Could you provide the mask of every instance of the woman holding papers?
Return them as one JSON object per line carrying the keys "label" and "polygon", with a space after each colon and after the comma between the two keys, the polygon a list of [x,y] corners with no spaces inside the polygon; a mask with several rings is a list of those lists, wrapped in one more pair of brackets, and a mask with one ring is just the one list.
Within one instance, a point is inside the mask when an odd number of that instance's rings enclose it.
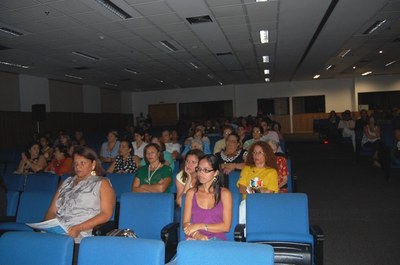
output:
{"label": "woman holding papers", "polygon": [[56,218],[65,228],[70,236],[74,237],[78,243],[81,237],[90,236],[93,228],[97,225],[107,222],[112,216],[115,204],[115,193],[108,179],[103,177],[104,171],[96,154],[93,150],[87,147],[80,146],[74,148],[73,159],[73,170],[74,176],[70,177],[64,181],[56,193],[48,210],[45,217],[46,220]]}

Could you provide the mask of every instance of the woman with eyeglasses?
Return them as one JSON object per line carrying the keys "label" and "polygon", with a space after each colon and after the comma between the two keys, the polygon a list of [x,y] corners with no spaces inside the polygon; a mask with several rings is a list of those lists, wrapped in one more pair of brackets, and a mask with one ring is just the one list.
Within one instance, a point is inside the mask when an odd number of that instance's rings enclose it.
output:
{"label": "woman with eyeglasses", "polygon": [[248,150],[249,150],[250,146],[254,143],[262,140],[262,138],[264,131],[262,127],[258,125],[255,125],[252,130],[252,138],[246,141],[245,142],[243,145],[243,149]]}
{"label": "woman with eyeglasses", "polygon": [[248,155],[247,155],[244,168],[242,169],[240,177],[237,183],[240,192],[243,196],[243,200],[240,205],[239,214],[239,223],[245,223],[245,203],[246,195],[250,193],[276,193],[279,191],[276,159],[272,148],[266,143],[262,141],[258,141],[250,146]]}
{"label": "woman with eyeglasses", "polygon": [[143,192],[145,193],[150,192],[156,193],[163,192],[169,192],[172,179],[172,171],[170,167],[163,164],[164,160],[162,154],[161,148],[158,144],[150,143],[145,147],[144,152],[145,160],[147,165],[140,167],[137,171],[136,176],[132,185],[132,192]]}
{"label": "woman with eyeglasses", "polygon": [[226,234],[230,229],[232,221],[232,196],[230,191],[222,186],[217,157],[213,155],[206,155],[199,159],[198,167],[196,168],[198,180],[193,188],[187,191],[183,216],[183,229],[187,240],[226,240]]}

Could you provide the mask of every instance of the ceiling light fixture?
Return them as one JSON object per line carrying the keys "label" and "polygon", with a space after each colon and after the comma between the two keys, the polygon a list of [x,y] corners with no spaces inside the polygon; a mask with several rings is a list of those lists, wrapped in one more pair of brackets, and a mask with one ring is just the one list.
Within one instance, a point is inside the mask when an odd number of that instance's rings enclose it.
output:
{"label": "ceiling light fixture", "polygon": [[73,52],[72,53],[72,54],[80,56],[90,60],[95,60],[93,61],[99,60],[99,58],[88,54],[83,52],[75,51]]}
{"label": "ceiling light fixture", "polygon": [[390,62],[386,64],[385,63],[385,67],[387,67],[397,62],[395,60]]}
{"label": "ceiling light fixture", "polygon": [[133,17],[109,0],[94,0],[98,3],[111,12],[119,17],[123,19],[128,19]]}
{"label": "ceiling light fixture", "polygon": [[263,62],[264,63],[269,63],[270,61],[269,56],[262,56]]}
{"label": "ceiling light fixture", "polygon": [[270,78],[265,78],[265,82],[270,82]]}
{"label": "ceiling light fixture", "polygon": [[317,79],[321,76],[318,74],[314,76],[313,79]]}
{"label": "ceiling light fixture", "polygon": [[260,40],[262,44],[264,43],[268,43],[269,41],[269,34],[268,30],[260,30]]}
{"label": "ceiling light fixture", "polygon": [[334,69],[334,65],[328,65],[326,68],[326,70],[333,70]]}
{"label": "ceiling light fixture", "polygon": [[210,79],[214,79],[215,77],[211,74],[207,74],[207,75]]}
{"label": "ceiling light fixture", "polygon": [[133,74],[138,74],[140,73],[134,70],[129,68],[124,68],[126,69],[122,69],[125,71]]}
{"label": "ceiling light fixture", "polygon": [[221,85],[222,87],[223,83],[219,81],[219,83],[218,81],[219,85]]}
{"label": "ceiling light fixture", "polygon": [[270,74],[270,70],[269,69],[265,69],[264,72],[265,76],[266,75]]}
{"label": "ceiling light fixture", "polygon": [[380,49],[379,54],[383,54],[383,50],[381,50]]}
{"label": "ceiling light fixture", "polygon": [[351,68],[355,69],[358,67],[354,66]]}
{"label": "ceiling light fixture", "polygon": [[256,2],[267,2],[269,0],[256,0]]}
{"label": "ceiling light fixture", "polygon": [[162,83],[164,83],[164,81],[159,79],[153,79],[156,81]]}
{"label": "ceiling light fixture", "polygon": [[66,77],[82,80],[84,78],[82,77],[81,77],[73,75],[65,74],[65,78]]}
{"label": "ceiling light fixture", "polygon": [[372,73],[372,71],[368,71],[366,72],[365,72],[361,74],[362,76],[366,76]]}
{"label": "ceiling light fixture", "polygon": [[385,20],[379,20],[377,21],[364,32],[363,34],[371,34],[384,24],[386,22],[386,18]]}
{"label": "ceiling light fixture", "polygon": [[350,49],[347,49],[343,50],[340,52],[338,56],[343,58],[344,57],[352,50]]}
{"label": "ceiling light fixture", "polygon": [[13,35],[14,36],[20,36],[24,35],[23,33],[10,29],[9,29],[5,27],[1,27],[0,30],[2,32]]}
{"label": "ceiling light fixture", "polygon": [[189,63],[193,68],[197,69],[200,67],[198,65],[192,62],[189,62]]}
{"label": "ceiling light fixture", "polygon": [[16,67],[26,69],[30,68],[29,66],[17,64],[3,61],[0,61],[0,64],[3,64],[4,65]]}
{"label": "ceiling light fixture", "polygon": [[103,84],[115,87],[119,86],[118,85],[114,83],[112,83],[106,82]]}
{"label": "ceiling light fixture", "polygon": [[177,48],[167,41],[160,41],[159,43],[167,49],[172,52],[174,52],[178,50]]}

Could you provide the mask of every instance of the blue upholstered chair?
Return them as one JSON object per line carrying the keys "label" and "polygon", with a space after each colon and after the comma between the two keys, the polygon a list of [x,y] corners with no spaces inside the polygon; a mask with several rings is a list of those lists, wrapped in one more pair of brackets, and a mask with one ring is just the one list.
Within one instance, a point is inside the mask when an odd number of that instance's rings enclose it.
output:
{"label": "blue upholstered chair", "polygon": [[120,199],[121,194],[128,192],[131,192],[131,189],[134,178],[135,177],[133,173],[108,173],[106,176],[110,181],[114,190],[116,195],[117,201],[121,200]]}
{"label": "blue upholstered chair", "polygon": [[229,190],[233,193],[240,193],[238,188],[237,185],[237,181],[239,180],[241,171],[233,170],[235,171],[230,172],[230,174],[228,176],[228,181],[229,187],[228,185]]}
{"label": "blue upholstered chair", "polygon": [[59,176],[55,174],[51,173],[36,173],[34,174],[28,174],[26,178],[25,187],[24,191],[34,192],[38,191],[39,192],[50,192],[54,193],[57,191],[59,180]]}
{"label": "blue upholstered chair", "polygon": [[212,265],[219,264],[240,265],[244,264],[261,265],[274,265],[274,252],[272,246],[261,244],[253,244],[212,240],[214,241],[184,241],[179,243],[177,254],[177,265]]}
{"label": "blue upholstered chair", "polygon": [[178,241],[178,223],[173,223],[174,215],[174,195],[170,193],[134,193],[125,193],[121,195],[120,204],[119,222],[118,226],[120,229],[124,229],[128,228],[132,230],[137,234],[139,238],[163,240],[166,246],[166,260],[168,261],[175,253]]}
{"label": "blue upholstered chair", "polygon": [[132,265],[136,264],[140,265],[144,264],[153,265],[164,265],[165,246],[161,240],[147,239],[137,239],[121,237],[87,237],[82,240],[80,244],[78,260],[78,265],[108,265],[112,264],[125,265]]}
{"label": "blue upholstered chair", "polygon": [[[245,241],[250,242],[271,244],[274,248],[276,263],[301,264],[322,264],[323,260],[323,235],[321,229],[316,226],[310,227],[308,213],[308,200],[306,194],[296,193],[288,193],[284,194],[248,194],[246,201],[246,229],[247,233]],[[237,237],[238,241],[243,238]],[[237,227],[243,227],[242,224]]]}
{"label": "blue upholstered chair", "polygon": [[0,247],[1,251],[0,260],[0,264],[15,265],[25,264],[34,265],[71,265],[72,263],[74,241],[72,237],[57,234],[49,233],[21,232],[8,232],[0,237]]}
{"label": "blue upholstered chair", "polygon": [[19,192],[15,191],[8,191],[7,194],[7,216],[16,216],[19,200],[20,195]]}
{"label": "blue upholstered chair", "polygon": [[3,178],[8,190],[15,191],[23,191],[25,182],[25,175],[21,174],[5,173],[7,174],[4,174]]}
{"label": "blue upholstered chair", "polygon": [[0,223],[0,232],[11,231],[31,231],[33,230],[24,223],[33,223],[43,221],[45,215],[50,205],[52,199],[55,193],[37,192],[23,192],[20,197],[20,201],[17,213],[15,222],[4,222]]}

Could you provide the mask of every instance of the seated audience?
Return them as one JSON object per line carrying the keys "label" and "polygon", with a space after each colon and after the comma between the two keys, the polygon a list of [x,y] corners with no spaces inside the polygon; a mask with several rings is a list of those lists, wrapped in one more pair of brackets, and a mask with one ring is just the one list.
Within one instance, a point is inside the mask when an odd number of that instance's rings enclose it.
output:
{"label": "seated audience", "polygon": [[39,143],[35,142],[30,142],[27,147],[25,151],[21,154],[21,159],[19,164],[17,168],[17,173],[25,174],[28,173],[35,173],[43,171],[46,167],[47,163],[45,158],[41,152]]}
{"label": "seated audience", "polygon": [[197,149],[201,150],[206,154],[211,154],[209,141],[205,140],[204,137],[203,131],[200,129],[196,129],[195,133],[194,133],[193,137],[189,137],[187,140],[187,145],[186,143],[184,150],[182,151],[182,155],[183,159],[184,157],[189,150],[192,150]]}
{"label": "seated audience", "polygon": [[247,133],[245,129],[242,125],[238,125],[237,132],[237,133],[239,137],[239,141],[242,148],[244,144],[247,140],[251,139],[250,138],[248,133]]}
{"label": "seated audience", "polygon": [[179,135],[177,131],[178,130],[172,130],[171,133],[171,141],[173,144],[177,144],[178,143],[179,145]]}
{"label": "seated audience", "polygon": [[279,192],[277,167],[275,156],[271,147],[266,143],[262,141],[258,141],[250,146],[248,156],[247,154],[245,165],[241,172],[241,174],[237,184],[239,191],[243,196],[243,199],[240,205],[239,212],[239,223],[245,223],[246,213],[245,199],[248,193],[275,193]]}
{"label": "seated audience", "polygon": [[7,214],[7,187],[4,181],[2,176],[0,174],[0,217],[2,216],[6,216]]}
{"label": "seated audience", "polygon": [[41,136],[39,141],[41,149],[41,153],[42,153],[46,160],[46,162],[50,162],[52,160],[53,156],[53,149],[50,145],[50,142],[48,138],[44,136]]}
{"label": "seated audience", "polygon": [[226,139],[228,136],[229,135],[234,132],[234,130],[232,126],[228,125],[224,125],[222,129],[223,138],[219,140],[215,143],[213,153],[215,154],[219,152],[225,148]]}
{"label": "seated audience", "polygon": [[72,159],[69,154],[66,146],[62,145],[63,144],[58,144],[58,145],[54,147],[53,159],[48,165],[46,169],[47,172],[54,172],[56,175],[61,176],[65,174],[72,173],[73,169],[72,164]]}
{"label": "seated audience", "polygon": [[[273,140],[280,144],[278,133],[270,129],[272,122],[271,123],[270,119],[262,119],[260,123],[260,125],[263,129],[263,134],[261,140],[265,142],[266,142],[269,140]],[[278,151],[282,153],[283,152],[279,145]]]}
{"label": "seated audience", "polygon": [[150,143],[145,147],[144,152],[146,163],[146,165],[141,167],[137,170],[136,177],[132,185],[132,192],[169,192],[172,179],[172,172],[171,168],[163,164],[164,160],[162,156],[161,148],[158,144]]}
{"label": "seated audience", "polygon": [[222,183],[224,187],[228,187],[229,183],[228,177],[229,173],[235,170],[241,170],[244,166],[244,161],[248,151],[242,149],[239,140],[239,136],[235,133],[231,133],[226,139],[225,149],[220,152],[215,154],[218,159],[218,164],[219,162],[221,172],[223,173],[223,178]]}
{"label": "seated audience", "polygon": [[355,123],[351,116],[351,112],[349,110],[345,110],[342,114],[342,118],[339,122],[338,127],[338,129],[342,130],[342,137],[349,137],[351,138],[354,151],[356,151],[356,147],[355,130],[354,132],[355,127]]}
{"label": "seated audience", "polygon": [[217,159],[214,155],[206,155],[200,159],[197,169],[198,176],[198,180],[194,187],[187,191],[183,216],[183,229],[187,240],[212,240],[210,239],[226,240],[226,234],[230,229],[232,221],[232,196],[229,190],[221,186],[221,179],[219,173],[219,167]]}
{"label": "seated audience", "polygon": [[395,132],[395,139],[396,143],[392,151],[393,163],[397,165],[400,165],[400,129],[396,129]]}
{"label": "seated audience", "polygon": [[173,143],[171,139],[171,134],[169,130],[164,130],[162,133],[162,142],[165,144],[166,150],[167,151],[172,154],[174,160],[176,160],[180,157],[179,156],[181,149],[181,145],[178,143]]}
{"label": "seated audience", "polygon": [[379,153],[382,149],[381,134],[380,126],[376,125],[375,119],[373,115],[371,115],[368,120],[368,124],[364,126],[364,132],[363,137],[361,143],[362,146],[374,148],[375,152],[373,155],[373,166],[380,167],[381,167]]}
{"label": "seated audience", "polygon": [[181,208],[182,195],[186,193],[189,189],[194,187],[197,181],[197,174],[196,170],[200,157],[204,156],[204,153],[200,150],[196,149],[194,150],[190,150],[185,157],[185,161],[183,169],[176,176],[176,202]]}
{"label": "seated audience", "polygon": [[102,177],[105,173],[95,152],[91,148],[79,146],[75,148],[73,155],[73,172],[74,176],[69,177],[63,182],[56,193],[46,214],[45,220],[49,220],[55,218],[67,229],[69,235],[75,238],[75,242],[80,242],[81,237],[91,236],[93,227],[108,222],[113,215],[115,204],[115,193],[108,179]]}
{"label": "seated audience", "polygon": [[107,141],[102,144],[100,152],[100,158],[101,162],[113,162],[118,154],[120,145],[120,143],[118,140],[118,132],[114,130],[112,130],[108,132]]}
{"label": "seated audience", "polygon": [[277,152],[278,148],[278,143],[273,140],[270,140],[267,142],[272,149],[273,153],[275,154],[277,167],[278,179],[279,192],[287,193],[288,191],[288,184],[287,186],[289,172],[288,170],[287,161],[283,154]]}
{"label": "seated audience", "polygon": [[59,143],[63,145],[67,148],[69,154],[70,154],[71,157],[73,153],[73,147],[72,142],[69,135],[67,133],[63,132],[59,135]]}
{"label": "seated audience", "polygon": [[256,125],[254,125],[252,131],[252,138],[246,141],[245,142],[243,145],[243,149],[248,150],[250,146],[254,143],[262,140],[262,137],[264,132],[263,127]]}
{"label": "seated audience", "polygon": [[132,155],[132,151],[133,149],[130,141],[128,140],[121,140],[120,143],[119,151],[119,155],[117,155],[115,159],[107,170],[107,173],[135,173],[137,168],[137,164],[140,163],[140,159],[137,157]]}
{"label": "seated audience", "polygon": [[83,135],[83,134],[82,130],[76,130],[74,133],[74,139],[72,141],[72,145],[74,146],[78,145],[82,146],[86,146],[86,141]]}
{"label": "seated audience", "polygon": [[[161,142],[159,137],[153,136],[150,141],[152,142],[150,143],[154,143],[160,146],[160,147],[164,161],[163,164],[171,168],[172,172],[174,171],[175,163],[174,158],[173,160],[172,154],[165,150],[165,145],[162,141]],[[142,166],[146,165],[146,163],[145,159],[142,159],[141,162],[140,166]]]}
{"label": "seated audience", "polygon": [[360,115],[358,119],[356,120],[355,125],[355,131],[363,131],[365,126],[368,122],[368,118],[369,118],[367,110],[363,110],[365,109],[361,110],[360,109],[359,115]]}
{"label": "seated audience", "polygon": [[144,141],[144,131],[141,129],[139,128],[135,130],[134,137],[135,140],[132,144],[134,152],[134,155],[140,158],[141,159],[145,158],[144,157],[143,151],[145,147],[148,143]]}
{"label": "seated audience", "polygon": [[277,133],[279,138],[280,143],[283,139],[284,141],[284,137],[281,131],[282,128],[280,123],[276,121],[273,121],[271,125],[271,129]]}

